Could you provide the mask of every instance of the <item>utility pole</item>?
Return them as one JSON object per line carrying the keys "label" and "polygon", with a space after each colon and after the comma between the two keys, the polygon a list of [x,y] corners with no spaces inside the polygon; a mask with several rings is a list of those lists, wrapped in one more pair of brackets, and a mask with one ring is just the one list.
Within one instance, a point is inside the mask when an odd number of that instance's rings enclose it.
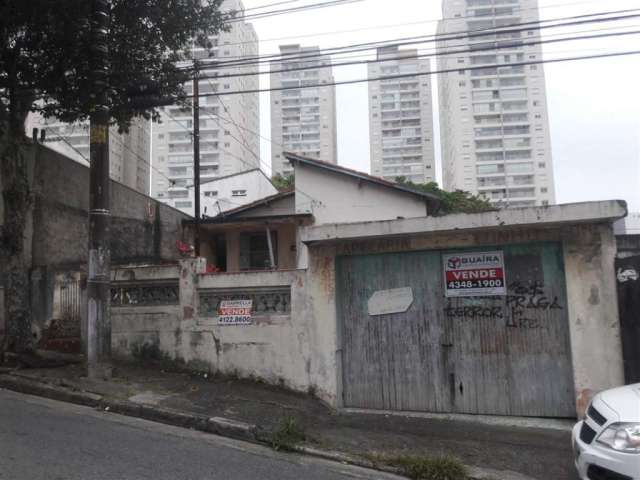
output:
{"label": "utility pole", "polygon": [[111,0],[92,0],[90,49],[91,53],[91,96],[94,108],[90,118],[90,194],[89,217],[89,257],[87,293],[88,302],[87,327],[87,374],[90,379],[105,379],[110,377],[112,372],[111,361],[110,277],[110,225],[111,221],[110,204],[109,150],[109,125],[110,117],[108,103],[108,42],[107,38],[110,21]]}
{"label": "utility pole", "polygon": [[199,108],[199,73],[197,59],[194,63],[193,94],[193,144],[194,158],[193,162],[194,176],[194,210],[195,216],[194,247],[194,252],[196,257],[200,257],[200,220],[201,216],[200,209],[200,173],[199,169],[200,163],[200,143]]}

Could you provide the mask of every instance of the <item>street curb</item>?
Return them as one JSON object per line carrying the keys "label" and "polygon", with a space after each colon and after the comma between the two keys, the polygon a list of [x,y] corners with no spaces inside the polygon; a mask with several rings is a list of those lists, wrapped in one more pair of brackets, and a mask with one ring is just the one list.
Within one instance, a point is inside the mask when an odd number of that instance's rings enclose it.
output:
{"label": "street curb", "polygon": [[[175,426],[192,429],[261,445],[270,445],[268,433],[258,426],[222,417],[209,417],[202,415],[186,413],[175,410],[123,400],[108,398],[94,393],[78,390],[8,373],[0,375],[0,388],[74,404],[96,408],[109,412]],[[394,474],[402,476],[401,472],[395,468],[374,463],[362,458],[340,452],[324,450],[307,446],[293,446],[292,452],[331,461]],[[513,472],[499,472],[468,466],[469,480],[534,480],[529,477]]]}
{"label": "street curb", "polygon": [[39,381],[14,376],[10,374],[2,374],[0,377],[0,387],[21,393],[29,394],[71,403],[92,407],[99,407],[103,398],[102,396],[87,392],[76,391]]}

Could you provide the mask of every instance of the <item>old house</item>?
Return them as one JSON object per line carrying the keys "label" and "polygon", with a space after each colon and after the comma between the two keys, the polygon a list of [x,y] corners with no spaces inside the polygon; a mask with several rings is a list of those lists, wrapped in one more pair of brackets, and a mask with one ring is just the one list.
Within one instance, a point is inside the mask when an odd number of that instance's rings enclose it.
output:
{"label": "old house", "polygon": [[278,269],[306,268],[307,259],[306,246],[300,242],[299,235],[303,226],[405,218],[424,217],[436,210],[438,206],[437,198],[382,179],[336,165],[291,154],[285,155],[295,168],[295,189],[261,198],[251,203],[237,207],[201,221],[201,253],[213,270],[227,272]]}
{"label": "old house", "polygon": [[208,220],[202,226],[207,245],[202,258],[181,261],[179,265],[164,267],[128,267],[114,271],[113,344],[115,353],[126,358],[142,351],[156,352],[196,368],[261,379],[302,391],[311,390],[333,407],[410,411],[553,417],[571,417],[583,411],[594,392],[624,383],[614,265],[616,246],[612,224],[627,214],[625,202],[613,201],[511,209],[497,212],[435,216],[437,200],[365,174],[292,155],[296,178],[295,190],[274,195]]}

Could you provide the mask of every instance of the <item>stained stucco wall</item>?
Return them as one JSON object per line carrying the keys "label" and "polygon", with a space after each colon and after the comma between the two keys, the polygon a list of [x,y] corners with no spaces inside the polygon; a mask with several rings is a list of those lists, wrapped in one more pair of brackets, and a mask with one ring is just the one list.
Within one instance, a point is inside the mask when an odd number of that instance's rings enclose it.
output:
{"label": "stained stucco wall", "polygon": [[[312,297],[318,305],[318,313],[326,325],[332,325],[338,336],[335,303],[335,259],[337,255],[345,255],[470,247],[530,243],[544,241],[559,241],[563,245],[567,294],[567,306],[571,345],[577,416],[582,414],[592,395],[599,391],[624,384],[614,269],[615,244],[611,224],[592,224],[542,229],[522,228],[488,231],[472,231],[465,233],[450,233],[338,243],[333,245],[311,247],[309,251],[310,261],[310,274],[314,270],[314,282],[308,282]],[[336,393],[339,406],[341,397],[341,371],[340,358],[336,357]],[[338,340],[336,351],[341,348]]]}
{"label": "stained stucco wall", "polygon": [[[82,264],[87,261],[89,190],[89,169],[82,165],[46,148],[38,147],[39,151],[35,161],[33,188],[35,199],[33,214],[34,224],[32,245],[34,266]],[[111,185],[111,201],[112,219],[111,236],[112,258],[114,262],[175,260],[179,257],[175,244],[182,236],[181,220],[189,218],[184,214],[112,180]]]}
{"label": "stained stucco wall", "polygon": [[[112,306],[113,348],[115,355],[130,358],[144,352],[183,363],[195,369],[256,378],[302,391],[313,391],[321,398],[331,404],[335,404],[335,326],[320,320],[329,306],[321,298],[318,302],[308,294],[318,288],[316,278],[308,287],[309,272],[294,270],[278,272],[257,272],[207,275],[202,273],[205,264],[194,260],[182,261],[179,275],[156,272],[148,267],[143,276],[133,269],[138,282],[158,282],[170,277],[179,282],[181,304],[152,306]],[[220,291],[244,292],[258,289],[268,295],[270,291],[290,290],[290,313],[254,314],[253,325],[220,326],[214,313],[208,310],[200,303],[203,295]],[[126,276],[123,271],[117,271],[114,278]]]}
{"label": "stained stucco wall", "polygon": [[[180,305],[114,307],[112,311],[114,351],[119,355],[130,357],[145,344],[162,356],[183,362],[195,368],[259,378],[302,391],[312,390],[330,405],[341,406],[342,390],[341,348],[335,299],[336,293],[335,263],[337,255],[347,255],[524,244],[553,241],[562,245],[567,295],[567,306],[577,415],[581,414],[588,400],[594,393],[623,383],[622,364],[613,264],[615,242],[610,223],[540,228],[512,228],[418,235],[313,245],[309,249],[308,269],[304,270],[213,275],[199,274],[205,267],[194,260],[183,261],[179,275]],[[202,311],[202,295],[212,291],[230,289],[238,293],[248,290],[282,288],[291,288],[291,309],[289,315],[259,315],[251,326],[219,326],[214,316]]]}
{"label": "stained stucco wall", "polygon": [[[55,315],[56,276],[63,273],[77,274],[86,271],[88,243],[89,169],[61,154],[40,145],[27,146],[24,153],[28,162],[34,199],[32,209],[28,212],[25,248],[28,265],[31,269],[31,290],[30,294],[34,333],[38,340]],[[114,264],[136,262],[157,263],[178,261],[179,256],[175,240],[183,239],[182,220],[188,218],[185,214],[152,199],[115,181],[111,181],[111,205],[112,217],[111,236],[112,260]]]}
{"label": "stained stucco wall", "polygon": [[296,213],[313,213],[316,225],[335,223],[346,223],[362,221],[387,220],[402,218],[423,217],[427,215],[427,208],[424,199],[415,195],[354,178],[343,174],[334,173],[324,169],[310,166],[300,163],[296,167]]}

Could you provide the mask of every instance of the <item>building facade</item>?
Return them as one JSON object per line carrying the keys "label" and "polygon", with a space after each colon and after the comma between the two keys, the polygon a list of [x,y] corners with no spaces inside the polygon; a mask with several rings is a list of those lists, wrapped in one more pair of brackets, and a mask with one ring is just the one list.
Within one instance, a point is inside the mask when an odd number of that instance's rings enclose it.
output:
{"label": "building facade", "polygon": [[[232,210],[278,193],[270,178],[259,168],[254,169],[212,179],[201,183],[200,191],[201,201],[201,215],[208,217],[213,217],[227,211]],[[192,203],[195,197],[193,185],[189,185],[189,199]],[[183,212],[193,216],[194,208],[182,208]]]}
{"label": "building facade", "polygon": [[[449,190],[462,189],[484,196],[496,205],[513,207],[555,204],[554,178],[543,65],[535,63],[542,60],[541,44],[531,45],[540,40],[540,29],[517,27],[522,23],[539,21],[538,0],[443,0],[443,20],[439,22],[438,69],[448,71],[439,75],[440,120],[444,187]],[[470,32],[464,39],[460,39],[459,32]],[[499,33],[505,26],[511,26],[508,32]]]}
{"label": "building facade", "polygon": [[[400,176],[415,183],[426,183],[435,180],[433,129],[433,111],[430,75],[415,76],[369,82],[369,107],[371,174],[390,180]],[[376,62],[368,63],[368,79],[388,76],[431,72],[429,59],[419,58],[417,49],[398,49],[398,47],[378,48]]]}
{"label": "building facade", "polygon": [[[118,126],[111,126],[110,131],[109,152],[110,178],[146,195],[149,194],[150,146],[150,122],[140,117],[134,119],[128,133],[118,133]],[[89,137],[89,122],[70,124],[64,123],[54,119],[47,119],[37,114],[30,114],[26,123],[26,132],[31,133],[34,128],[45,131],[45,142],[48,147],[82,164],[89,165],[90,152]]]}
{"label": "building facade", "polygon": [[[271,123],[272,155],[271,159],[272,173],[287,176],[293,174],[293,168],[283,155],[284,150],[335,164],[337,157],[337,143],[335,89],[330,56],[321,54],[319,47],[303,47],[299,45],[284,45],[279,47],[281,56],[276,60],[271,62],[270,86],[274,89],[282,88],[286,89],[271,91],[270,105],[271,109]],[[327,87],[308,87],[327,83]]]}
{"label": "building facade", "polygon": [[[231,29],[209,38],[213,48],[209,50],[196,46],[192,50],[192,57],[200,61],[200,77],[206,77],[199,80],[200,128],[200,179],[204,182],[220,176],[225,176],[259,166],[259,106],[258,93],[247,93],[224,95],[225,92],[258,90],[258,77],[254,75],[232,76],[241,73],[254,73],[258,68],[234,67],[225,68],[215,64],[215,60],[222,62],[235,60],[241,57],[253,57],[258,55],[258,40],[253,25],[243,21],[230,23]],[[160,123],[153,123],[152,148],[153,164],[151,194],[154,198],[184,211],[193,210],[193,200],[189,198],[188,185],[193,184],[193,109],[175,105],[163,108]],[[239,18],[244,15],[244,6],[240,0],[225,0],[221,9],[236,11]],[[193,81],[185,85],[187,95],[193,94]],[[185,62],[183,66],[190,66],[193,62]],[[211,96],[218,91],[221,96]]]}

